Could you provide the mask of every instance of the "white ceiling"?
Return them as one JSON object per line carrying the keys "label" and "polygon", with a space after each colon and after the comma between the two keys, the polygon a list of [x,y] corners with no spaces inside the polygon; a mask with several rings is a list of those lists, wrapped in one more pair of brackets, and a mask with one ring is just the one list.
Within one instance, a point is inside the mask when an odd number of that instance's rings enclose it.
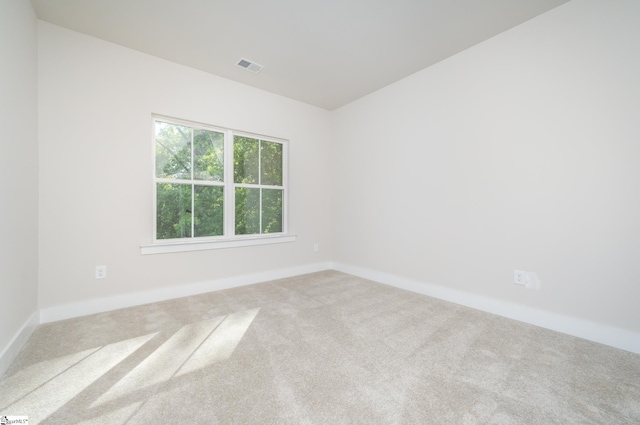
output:
{"label": "white ceiling", "polygon": [[[32,0],[38,18],[48,22],[284,96],[330,110],[346,104],[485,40],[568,1],[563,0]],[[262,72],[253,74],[236,66],[241,56],[265,66]]]}

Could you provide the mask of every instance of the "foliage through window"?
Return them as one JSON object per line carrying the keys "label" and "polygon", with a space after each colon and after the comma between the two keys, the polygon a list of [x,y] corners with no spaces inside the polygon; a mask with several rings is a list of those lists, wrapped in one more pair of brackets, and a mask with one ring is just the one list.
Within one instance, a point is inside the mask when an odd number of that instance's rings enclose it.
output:
{"label": "foliage through window", "polygon": [[285,202],[286,198],[285,173],[286,144],[282,141],[209,126],[162,118],[154,118],[155,142],[155,240],[191,240],[195,238],[228,238],[237,236],[285,233]]}

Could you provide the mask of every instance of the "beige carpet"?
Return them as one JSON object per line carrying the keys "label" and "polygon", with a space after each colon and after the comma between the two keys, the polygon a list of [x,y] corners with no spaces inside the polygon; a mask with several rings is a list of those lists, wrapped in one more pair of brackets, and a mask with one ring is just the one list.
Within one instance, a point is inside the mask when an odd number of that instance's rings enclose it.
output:
{"label": "beige carpet", "polygon": [[324,272],[74,319],[40,326],[0,383],[0,415],[28,415],[31,424],[291,424],[640,424],[640,356],[336,272]]}

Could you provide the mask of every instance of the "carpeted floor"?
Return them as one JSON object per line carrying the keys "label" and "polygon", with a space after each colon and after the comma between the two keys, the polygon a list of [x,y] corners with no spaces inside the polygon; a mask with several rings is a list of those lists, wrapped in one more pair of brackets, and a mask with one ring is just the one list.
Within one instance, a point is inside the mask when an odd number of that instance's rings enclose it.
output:
{"label": "carpeted floor", "polygon": [[0,383],[0,415],[28,415],[30,424],[145,424],[168,423],[201,424],[572,424],[640,424],[640,355],[626,352],[333,271],[329,271],[47,324],[39,327]]}

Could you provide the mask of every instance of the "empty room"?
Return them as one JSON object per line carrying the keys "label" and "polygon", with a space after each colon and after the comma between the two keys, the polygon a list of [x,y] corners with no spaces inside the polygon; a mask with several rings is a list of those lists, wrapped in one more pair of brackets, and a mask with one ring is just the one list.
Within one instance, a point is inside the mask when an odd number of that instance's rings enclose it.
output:
{"label": "empty room", "polygon": [[640,2],[636,0],[93,0],[0,0],[0,177],[3,181],[0,212],[0,423],[63,424],[149,424],[169,421],[203,424],[640,424]]}

